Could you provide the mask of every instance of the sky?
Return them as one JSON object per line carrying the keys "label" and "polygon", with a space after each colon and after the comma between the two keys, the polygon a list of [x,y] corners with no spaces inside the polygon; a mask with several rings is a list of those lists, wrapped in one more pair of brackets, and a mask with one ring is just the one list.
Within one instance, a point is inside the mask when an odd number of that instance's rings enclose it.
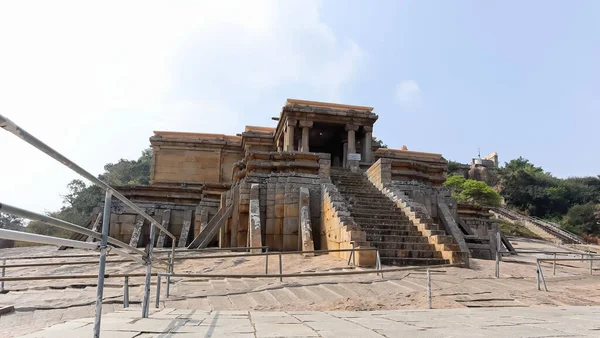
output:
{"label": "sky", "polygon": [[[371,106],[379,117],[373,134],[391,147],[439,153],[447,159],[467,163],[481,151],[481,156],[497,151],[501,162],[522,156],[559,177],[599,175],[600,77],[600,1],[361,1],[357,0],[217,1],[0,1],[0,113],[97,176],[106,163],[138,158],[155,130],[239,134],[246,124],[272,126],[287,98]],[[0,202],[42,213],[59,209],[69,181],[79,176],[8,132],[0,131]]]}

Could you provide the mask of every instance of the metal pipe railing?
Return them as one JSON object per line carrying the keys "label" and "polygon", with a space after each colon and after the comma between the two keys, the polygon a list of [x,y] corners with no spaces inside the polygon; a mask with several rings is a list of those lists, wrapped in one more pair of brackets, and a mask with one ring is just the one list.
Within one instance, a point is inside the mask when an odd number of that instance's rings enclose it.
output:
{"label": "metal pipe railing", "polygon": [[[463,263],[459,264],[449,264],[413,267],[405,267],[382,269],[355,271],[340,271],[332,272],[310,273],[292,273],[266,274],[195,274],[191,273],[181,274],[158,273],[158,276],[182,277],[195,278],[270,278],[279,278],[281,282],[284,277],[288,278],[307,277],[337,276],[350,275],[354,275],[377,274],[385,272],[397,272],[417,270],[426,270],[440,268],[459,267],[463,267]],[[156,306],[158,306],[160,299],[160,293],[156,293]]]}
{"label": "metal pipe railing", "polygon": [[103,217],[102,232],[100,248],[100,258],[98,270],[97,296],[95,317],[93,334],[95,338],[100,338],[100,329],[102,310],[102,304],[104,284],[104,277],[106,265],[106,257],[108,242],[108,235],[110,222],[111,208],[111,201],[112,195],[110,190],[106,190],[105,197],[105,201]]}
{"label": "metal pipe railing", "polygon": [[[153,228],[156,227],[171,238],[171,256],[168,271],[174,273],[174,263],[175,255],[176,237],[164,227],[155,219],[149,215],[141,208],[114,189],[109,185],[85,170],[74,162],[50,147],[17,125],[12,121],[0,114],[0,127],[13,134],[59,162],[104,190],[108,201],[105,200],[106,205],[110,207],[110,198],[114,196],[143,217],[151,223],[151,233],[154,234]],[[152,251],[154,236],[152,236],[148,252],[146,254],[147,260],[146,264],[147,268],[146,288],[149,293],[149,288],[152,259]],[[103,261],[106,259],[106,249],[109,242],[108,235],[102,235],[101,241],[107,244],[101,245],[102,251],[100,257],[100,270],[104,269]],[[96,321],[94,327],[94,336],[99,338],[100,319],[101,313],[96,312]],[[108,216],[104,218],[105,226],[104,230],[108,231],[108,224],[110,217],[110,208],[105,208],[104,213]],[[57,222],[57,219],[51,219],[57,227],[60,224],[70,227],[74,225],[67,222]],[[148,301],[148,297],[144,297],[144,302],[145,314],[147,317]],[[95,239],[98,235],[93,231],[89,231],[87,235]],[[97,300],[97,309],[101,307],[102,300],[100,296]],[[100,273],[98,277],[100,283],[104,275]],[[74,228],[78,230],[71,230],[81,233],[82,229]],[[74,245],[67,245],[70,246],[81,247]],[[99,289],[103,288],[99,284]]]}
{"label": "metal pipe railing", "polygon": [[101,244],[97,243],[83,242],[67,239],[54,237],[23,232],[4,229],[0,229],[0,238],[11,240],[30,242],[52,245],[66,245],[75,247],[85,249],[97,250]]}
{"label": "metal pipe railing", "polygon": [[[0,212],[6,213],[25,218],[31,220],[35,220],[56,227],[66,230],[79,233],[90,236],[99,240],[103,237],[98,233],[86,228],[69,222],[52,217],[40,214],[13,206],[4,203],[0,203]],[[128,249],[141,255],[146,255],[143,251],[118,240],[113,238],[109,238],[108,243],[119,247]],[[67,246],[73,246],[72,244]]]}
{"label": "metal pipe railing", "polygon": [[72,161],[38,139],[17,125],[12,121],[0,114],[0,127],[12,133],[18,137],[74,171],[78,174],[84,177],[94,184],[97,185],[106,191],[110,191],[112,195],[134,210],[150,222],[155,224],[158,229],[162,231],[174,241],[175,241],[175,236],[162,226],[161,223],[149,215],[141,208],[128,199],[109,185],[88,172]]}
{"label": "metal pipe railing", "polygon": [[[12,121],[0,114],[0,127],[13,134],[64,165],[68,168],[74,171],[102,189],[107,192],[107,196],[113,196],[135,211],[151,223],[151,228],[156,227],[171,238],[171,258],[168,271],[174,273],[174,266],[176,239],[175,236],[164,227],[155,219],[146,213],[145,211],[102,180],[91,174],[75,163],[20,127]],[[152,265],[152,242],[146,255],[147,259],[147,273],[149,274]],[[148,297],[144,297],[144,306],[147,317],[148,301]],[[99,335],[99,324],[94,326],[94,336]],[[149,276],[146,277],[147,282],[146,289],[150,288]],[[91,232],[90,237],[97,238],[95,232]],[[102,298],[96,301],[102,303]],[[110,219],[110,208],[108,215]],[[102,257],[106,258],[105,253]],[[154,236],[151,241],[154,242]],[[98,327],[98,332],[95,331]]]}

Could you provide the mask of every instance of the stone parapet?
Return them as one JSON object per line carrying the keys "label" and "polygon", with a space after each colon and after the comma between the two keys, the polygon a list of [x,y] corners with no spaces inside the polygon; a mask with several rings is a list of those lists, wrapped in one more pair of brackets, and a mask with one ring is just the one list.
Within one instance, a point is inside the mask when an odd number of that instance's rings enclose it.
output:
{"label": "stone parapet", "polygon": [[[353,248],[351,242],[354,242],[356,248],[367,248],[371,247],[370,243],[366,240],[366,233],[356,224],[347,207],[344,198],[333,184],[329,183],[325,183],[321,185],[322,214],[319,234],[321,238],[321,249],[328,249],[332,250]],[[376,261],[375,251],[356,251],[356,261],[358,265],[365,266],[374,266]],[[346,259],[350,258],[350,252],[330,253],[332,255]]]}
{"label": "stone parapet", "polygon": [[[447,214],[437,215],[437,210],[439,195],[439,189],[431,186],[425,183],[415,181],[411,182],[394,181],[390,168],[395,160],[384,158],[380,158],[364,173],[371,183],[400,208],[409,219],[428,240],[430,244],[434,245],[437,251],[441,252],[444,259],[448,259],[452,263],[460,263],[468,266],[469,262],[469,253],[468,249],[464,243],[464,238],[455,238],[455,231],[451,231],[450,236],[435,234],[440,230],[440,226],[435,223],[431,215],[431,209],[435,210],[437,216],[453,218],[449,209]],[[411,187],[410,192],[404,191],[398,187],[399,185]],[[427,207],[422,202],[429,201],[431,205]],[[445,196],[441,195],[441,201],[445,201]],[[411,198],[410,194],[416,198]],[[462,248],[460,244],[464,244]]]}
{"label": "stone parapet", "polygon": [[313,174],[317,175],[323,170],[326,163],[321,163],[321,159],[325,160],[323,154],[313,153],[291,152],[249,152],[242,160],[234,164],[233,173],[233,180],[238,181],[242,179],[250,173],[264,174],[267,175],[281,173],[294,173]]}
{"label": "stone parapet", "polygon": [[445,177],[447,162],[440,154],[427,153],[383,148],[379,148],[375,153],[376,163],[380,160],[381,174],[385,180],[389,176],[392,181],[416,181],[435,186],[439,186],[445,181]]}

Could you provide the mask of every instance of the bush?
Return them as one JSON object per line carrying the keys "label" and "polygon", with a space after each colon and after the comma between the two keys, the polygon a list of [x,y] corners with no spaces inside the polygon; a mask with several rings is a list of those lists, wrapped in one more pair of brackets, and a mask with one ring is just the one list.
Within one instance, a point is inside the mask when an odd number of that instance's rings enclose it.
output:
{"label": "bush", "polygon": [[576,205],[570,208],[563,223],[566,229],[579,234],[583,233],[592,234],[600,234],[600,208],[596,205],[592,203],[586,203],[588,204]]}
{"label": "bush", "polygon": [[476,205],[495,206],[500,205],[501,199],[500,195],[492,188],[488,186],[485,182],[468,179],[463,178],[465,177],[454,175],[450,175],[444,184],[449,188],[453,197],[460,203],[467,203]]}

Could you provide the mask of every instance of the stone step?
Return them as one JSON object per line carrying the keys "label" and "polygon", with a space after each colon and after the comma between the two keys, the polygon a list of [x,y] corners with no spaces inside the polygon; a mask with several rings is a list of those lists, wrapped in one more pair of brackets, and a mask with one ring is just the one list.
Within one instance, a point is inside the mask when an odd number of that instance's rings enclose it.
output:
{"label": "stone step", "polygon": [[350,197],[358,199],[359,198],[367,199],[371,199],[375,198],[383,200],[389,200],[386,196],[377,191],[376,193],[371,193],[363,189],[360,191],[346,191],[340,190],[340,194],[341,192],[346,198],[350,198]]}
{"label": "stone step", "polygon": [[370,198],[367,199],[363,198],[357,198],[345,196],[345,200],[349,207],[369,208],[386,207],[394,207],[395,205],[391,202],[386,199]]}
{"label": "stone step", "polygon": [[394,206],[389,206],[375,205],[366,207],[361,205],[349,205],[348,208],[351,212],[354,211],[358,213],[365,212],[370,212],[377,211],[385,213],[393,213],[405,216],[408,219],[403,212]]}
{"label": "stone step", "polygon": [[384,196],[374,196],[366,197],[358,196],[354,196],[347,194],[342,194],[342,195],[346,201],[352,204],[360,204],[358,203],[366,204],[381,204],[387,206],[397,206],[392,202],[386,197]]}
{"label": "stone step", "polygon": [[415,229],[414,230],[404,229],[361,229],[366,232],[367,236],[392,236],[407,237],[411,237],[422,236],[421,232]]}
{"label": "stone step", "polygon": [[407,266],[415,266],[432,265],[436,265],[449,264],[448,260],[436,258],[409,258],[387,257],[381,257],[381,263],[384,265]]}
{"label": "stone step", "polygon": [[407,236],[387,235],[379,233],[375,234],[368,231],[366,237],[367,241],[374,242],[396,242],[403,243],[401,242],[416,243],[422,243],[429,244],[428,238],[420,235],[418,236]]}
{"label": "stone step", "polygon": [[412,228],[417,229],[410,221],[406,220],[377,219],[372,218],[368,217],[353,217],[355,222],[360,226],[364,228],[381,228],[379,229],[390,228],[394,229],[401,228]]}
{"label": "stone step", "polygon": [[439,258],[443,258],[442,253],[437,251],[431,250],[405,250],[378,248],[381,257],[392,258]]}
{"label": "stone step", "polygon": [[354,212],[351,208],[350,212],[352,216],[356,219],[361,219],[366,218],[364,219],[379,220],[385,220],[404,221],[409,222],[408,218],[400,214],[386,214],[376,211],[369,213],[364,212],[360,213]]}
{"label": "stone step", "polygon": [[371,246],[377,247],[379,249],[383,250],[383,249],[387,250],[388,249],[392,250],[423,251],[431,251],[435,252],[435,246],[431,244],[418,242],[419,243],[411,242],[402,242],[380,241],[370,241]]}

